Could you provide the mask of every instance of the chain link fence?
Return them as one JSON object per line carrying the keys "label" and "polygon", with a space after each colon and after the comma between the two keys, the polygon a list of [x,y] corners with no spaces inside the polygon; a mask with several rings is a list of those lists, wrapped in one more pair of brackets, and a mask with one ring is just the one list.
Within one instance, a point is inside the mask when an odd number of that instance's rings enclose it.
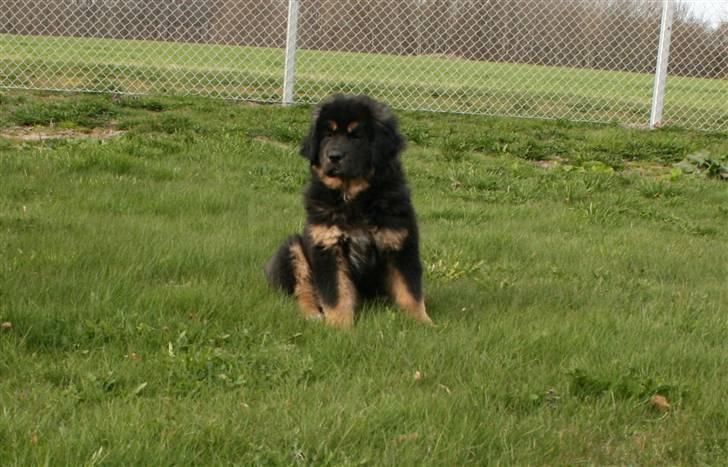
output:
{"label": "chain link fence", "polygon": [[[363,0],[56,0],[0,0],[0,88],[14,88],[139,93],[195,94],[269,102],[316,102],[333,92],[366,93],[389,102],[394,108],[537,118],[557,118],[648,126],[655,92],[660,81],[658,53],[661,49],[667,64],[663,110],[655,122],[709,130],[728,131],[728,3],[724,0]],[[670,9],[671,22],[665,24],[665,5]]]}

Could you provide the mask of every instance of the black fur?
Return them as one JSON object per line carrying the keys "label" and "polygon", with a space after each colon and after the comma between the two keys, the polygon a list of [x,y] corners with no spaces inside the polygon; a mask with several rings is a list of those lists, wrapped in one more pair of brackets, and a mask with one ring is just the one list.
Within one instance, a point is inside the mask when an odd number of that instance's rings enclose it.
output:
{"label": "black fur", "polygon": [[297,243],[302,244],[300,235],[292,235],[281,245],[270,261],[266,264],[265,271],[272,285],[279,287],[289,294],[293,295],[296,281],[293,268],[290,259],[282,260],[290,257],[291,246]]}
{"label": "black fur", "polygon": [[[399,156],[405,145],[396,118],[386,106],[368,97],[337,95],[322,103],[315,112],[310,129],[301,146],[301,155],[310,162],[311,179],[304,192],[304,204],[307,217],[303,235],[288,238],[265,267],[269,283],[293,294],[296,280],[292,265],[291,242],[300,242],[304,250],[314,289],[321,309],[336,306],[339,299],[337,276],[342,267],[356,287],[357,297],[371,297],[387,292],[388,273],[394,267],[400,274],[414,299],[422,300],[422,268],[419,255],[419,234],[414,210]],[[376,240],[376,231],[404,232],[403,239],[395,248],[383,247]],[[316,227],[342,233],[331,244],[323,245],[313,232]],[[365,188],[350,188],[357,182]]]}

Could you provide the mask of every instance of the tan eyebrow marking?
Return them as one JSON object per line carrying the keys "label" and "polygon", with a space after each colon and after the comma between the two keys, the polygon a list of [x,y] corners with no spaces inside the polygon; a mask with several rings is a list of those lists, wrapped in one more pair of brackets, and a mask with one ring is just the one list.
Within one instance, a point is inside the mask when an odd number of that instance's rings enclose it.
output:
{"label": "tan eyebrow marking", "polygon": [[330,120],[327,122],[331,131],[335,131],[338,129],[338,125],[336,121],[332,120]]}
{"label": "tan eyebrow marking", "polygon": [[357,121],[353,121],[349,123],[347,127],[347,132],[350,133],[354,131],[359,125],[359,122]]}

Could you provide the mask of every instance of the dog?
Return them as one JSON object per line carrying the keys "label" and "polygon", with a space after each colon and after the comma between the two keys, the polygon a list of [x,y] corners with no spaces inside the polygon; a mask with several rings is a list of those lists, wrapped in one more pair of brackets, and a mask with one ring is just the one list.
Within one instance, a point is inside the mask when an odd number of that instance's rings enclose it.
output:
{"label": "dog", "polygon": [[307,217],[303,233],[290,236],[266,264],[265,271],[270,284],[294,296],[303,315],[309,318],[320,319],[335,327],[348,328],[353,325],[356,305],[363,299],[386,295],[400,308],[420,322],[432,324],[425,307],[422,282],[423,269],[420,258],[418,225],[409,190],[399,156],[405,145],[396,117],[386,105],[366,96],[335,95],[320,104],[314,112],[310,129],[301,146],[300,154],[310,162],[310,181],[304,191],[304,204]]}

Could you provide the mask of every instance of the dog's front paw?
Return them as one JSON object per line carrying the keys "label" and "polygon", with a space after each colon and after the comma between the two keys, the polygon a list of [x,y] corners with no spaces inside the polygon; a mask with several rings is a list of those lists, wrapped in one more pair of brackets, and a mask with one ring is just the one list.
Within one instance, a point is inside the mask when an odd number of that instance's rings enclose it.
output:
{"label": "dog's front paw", "polygon": [[324,311],[323,317],[326,324],[339,329],[348,329],[352,327],[354,323],[354,315],[353,310],[346,310],[330,309]]}

